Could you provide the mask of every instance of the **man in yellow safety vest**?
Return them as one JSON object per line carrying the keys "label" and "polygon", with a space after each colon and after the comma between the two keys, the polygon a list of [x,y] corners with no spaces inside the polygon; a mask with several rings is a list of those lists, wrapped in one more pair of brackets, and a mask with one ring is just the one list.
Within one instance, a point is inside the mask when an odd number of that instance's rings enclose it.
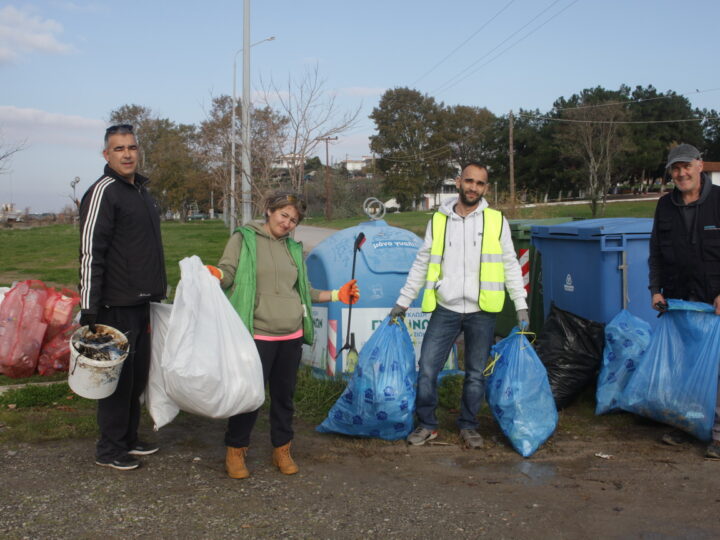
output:
{"label": "man in yellow safety vest", "polygon": [[458,425],[463,443],[470,448],[482,448],[483,440],[478,431],[477,414],[484,400],[484,370],[494,338],[496,316],[503,308],[506,288],[517,310],[518,325],[528,326],[526,293],[509,226],[501,212],[489,208],[484,196],[489,191],[488,170],[483,164],[473,162],[465,165],[456,181],[459,197],[443,204],[428,223],[424,242],[418,253],[391,314],[394,318],[402,315],[423,289],[422,310],[432,314],[424,336],[420,357],[416,405],[417,427],[406,439],[409,444],[420,445],[437,437],[437,377],[460,333],[464,334],[465,349],[464,353],[465,377]]}

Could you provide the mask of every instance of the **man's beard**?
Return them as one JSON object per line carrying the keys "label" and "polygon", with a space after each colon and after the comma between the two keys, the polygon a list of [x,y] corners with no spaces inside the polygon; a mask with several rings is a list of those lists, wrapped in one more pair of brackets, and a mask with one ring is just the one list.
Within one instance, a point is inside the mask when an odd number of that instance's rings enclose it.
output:
{"label": "man's beard", "polygon": [[477,194],[477,199],[473,201],[468,198],[467,195],[464,190],[460,189],[458,191],[459,193],[459,197],[462,203],[467,206],[472,206],[479,203],[482,199],[482,195]]}

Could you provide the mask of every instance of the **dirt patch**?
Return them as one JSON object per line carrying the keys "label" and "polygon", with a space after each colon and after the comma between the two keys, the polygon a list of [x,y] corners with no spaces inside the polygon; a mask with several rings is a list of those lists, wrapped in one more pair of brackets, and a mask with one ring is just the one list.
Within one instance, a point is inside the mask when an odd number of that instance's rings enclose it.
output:
{"label": "dirt patch", "polygon": [[511,449],[494,427],[483,428],[487,448],[476,452],[460,448],[454,435],[422,447],[320,434],[300,421],[293,448],[301,473],[285,478],[271,466],[268,430],[264,419],[255,431],[248,461],[252,476],[246,480],[231,480],[224,474],[223,422],[183,415],[156,434],[162,451],[144,459],[140,470],[121,472],[94,466],[92,439],[0,447],[0,535],[4,538],[95,538],[100,537],[181,538],[274,537],[309,538],[475,538],[483,534],[499,538],[535,537],[562,538],[717,538],[720,534],[720,462],[704,460],[701,442],[673,448],[655,442],[664,431],[662,426],[640,422],[620,431],[600,426],[580,435],[560,431],[530,459],[523,459]]}

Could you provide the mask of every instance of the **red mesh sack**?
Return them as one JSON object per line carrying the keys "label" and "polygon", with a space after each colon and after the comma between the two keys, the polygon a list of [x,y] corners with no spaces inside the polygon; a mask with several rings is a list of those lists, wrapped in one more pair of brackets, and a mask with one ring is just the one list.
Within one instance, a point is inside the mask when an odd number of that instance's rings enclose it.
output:
{"label": "red mesh sack", "polygon": [[70,324],[54,336],[50,341],[46,342],[43,346],[38,359],[37,370],[40,375],[47,376],[59,372],[67,372],[70,358],[70,346],[69,341],[72,335],[80,326],[79,324]]}
{"label": "red mesh sack", "polygon": [[27,280],[19,283],[6,294],[0,307],[0,372],[12,378],[28,377],[34,374],[47,327],[44,317],[44,310],[48,294],[47,289],[42,282],[35,280]]}
{"label": "red mesh sack", "polygon": [[71,322],[74,308],[79,304],[80,298],[78,294],[67,289],[58,292],[51,288],[48,291],[48,297],[44,311],[44,320],[48,325],[45,338],[46,343],[53,339],[59,333],[65,329]]}

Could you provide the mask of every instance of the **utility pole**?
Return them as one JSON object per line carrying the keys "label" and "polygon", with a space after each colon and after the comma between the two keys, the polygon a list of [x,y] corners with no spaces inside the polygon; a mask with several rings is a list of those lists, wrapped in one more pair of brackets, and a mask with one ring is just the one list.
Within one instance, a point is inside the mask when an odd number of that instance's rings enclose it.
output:
{"label": "utility pole", "polygon": [[510,195],[510,203],[513,215],[514,214],[516,201],[515,192],[514,160],[514,152],[513,129],[514,118],[512,110],[510,110],[509,117],[509,173]]}
{"label": "utility pole", "polygon": [[328,221],[332,219],[332,184],[329,171],[329,141],[339,139],[336,135],[335,137],[325,137],[319,138],[316,140],[325,142],[326,150],[325,180],[325,193],[326,197],[325,210],[325,216]]}

